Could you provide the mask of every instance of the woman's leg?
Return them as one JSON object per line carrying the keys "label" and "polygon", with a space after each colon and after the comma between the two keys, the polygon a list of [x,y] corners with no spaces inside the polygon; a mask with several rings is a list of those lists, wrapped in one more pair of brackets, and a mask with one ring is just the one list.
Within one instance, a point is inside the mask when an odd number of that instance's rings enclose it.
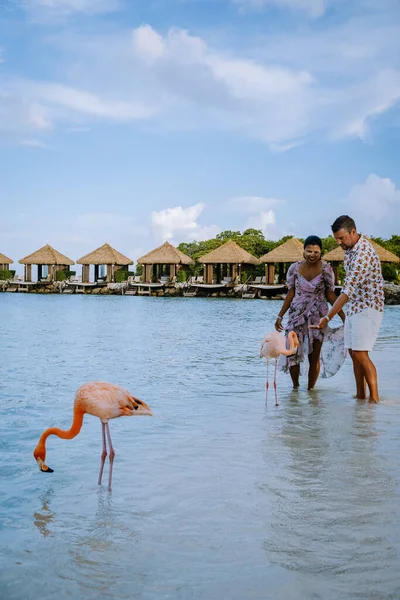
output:
{"label": "woman's leg", "polygon": [[313,389],[317,381],[319,375],[320,369],[320,354],[322,345],[322,341],[314,339],[313,344],[313,348],[312,352],[308,355],[309,363],[308,386],[308,390]]}
{"label": "woman's leg", "polygon": [[300,386],[299,385],[300,365],[294,365],[289,368],[290,374],[294,388],[298,388]]}

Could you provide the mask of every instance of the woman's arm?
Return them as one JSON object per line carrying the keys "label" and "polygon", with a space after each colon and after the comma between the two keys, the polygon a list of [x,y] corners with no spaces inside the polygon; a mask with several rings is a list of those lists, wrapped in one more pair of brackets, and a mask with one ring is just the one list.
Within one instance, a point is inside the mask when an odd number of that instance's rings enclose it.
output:
{"label": "woman's arm", "polygon": [[282,319],[285,314],[289,308],[294,297],[295,293],[295,288],[293,287],[289,289],[277,318],[275,322],[275,329],[280,332],[283,330],[282,321]]}
{"label": "woman's arm", "polygon": [[[333,306],[337,299],[337,297],[335,293],[331,290],[328,290],[326,293],[327,298],[330,304]],[[337,313],[341,319],[344,324],[345,321],[345,314],[343,310],[341,308]]]}

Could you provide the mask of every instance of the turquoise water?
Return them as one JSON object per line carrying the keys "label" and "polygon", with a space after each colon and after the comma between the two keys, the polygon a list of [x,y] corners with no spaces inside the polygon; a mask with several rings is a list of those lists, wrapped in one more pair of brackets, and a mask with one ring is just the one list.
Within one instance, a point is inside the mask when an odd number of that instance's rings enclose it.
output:
{"label": "turquoise water", "polygon": [[[260,342],[275,320],[281,302],[210,299],[10,295],[1,293],[0,440],[0,542],[1,558],[0,597],[5,600],[124,599],[233,600],[400,599],[400,451],[399,336],[400,307],[387,307],[380,336],[373,354],[380,376],[381,402],[378,406],[354,400],[351,364],[348,359],[334,379],[320,380],[314,392],[291,391],[289,377],[278,373],[279,406],[265,405],[265,364],[258,356]],[[42,431],[49,426],[70,427],[75,389],[93,378],[122,384],[152,407],[155,417],[123,418],[109,422],[116,454],[112,493],[97,485],[101,448],[101,427],[98,419],[87,415],[80,435],[72,441],[49,437],[47,462],[55,471],[52,475],[38,472],[32,453]]]}

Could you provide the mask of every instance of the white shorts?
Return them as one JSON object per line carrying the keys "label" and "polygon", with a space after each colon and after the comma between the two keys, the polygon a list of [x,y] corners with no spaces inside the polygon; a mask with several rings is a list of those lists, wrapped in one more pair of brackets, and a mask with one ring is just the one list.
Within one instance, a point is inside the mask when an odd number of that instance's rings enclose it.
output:
{"label": "white shorts", "polygon": [[344,337],[345,347],[349,349],[363,351],[372,351],[374,345],[378,335],[382,320],[383,313],[371,308],[365,308],[362,312],[356,313],[350,316],[346,316],[344,328]]}

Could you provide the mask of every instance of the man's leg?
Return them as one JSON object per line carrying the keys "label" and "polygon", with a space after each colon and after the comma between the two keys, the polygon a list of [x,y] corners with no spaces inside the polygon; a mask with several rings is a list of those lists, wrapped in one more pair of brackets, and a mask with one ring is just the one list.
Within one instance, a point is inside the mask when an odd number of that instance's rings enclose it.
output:
{"label": "man's leg", "polygon": [[349,348],[349,353],[352,359],[353,365],[353,370],[355,378],[356,386],[356,397],[359,399],[366,399],[366,380],[364,374],[364,370],[361,364],[357,361],[355,353]]}
{"label": "man's leg", "polygon": [[313,389],[317,381],[319,375],[320,369],[320,354],[322,345],[322,341],[314,340],[313,345],[313,351],[308,355],[309,363],[308,386],[308,390]]}
{"label": "man's leg", "polygon": [[378,387],[377,374],[376,368],[369,356],[368,351],[359,351],[353,350],[352,354],[355,360],[362,369],[366,381],[370,392],[370,400],[375,402],[379,401]]}

